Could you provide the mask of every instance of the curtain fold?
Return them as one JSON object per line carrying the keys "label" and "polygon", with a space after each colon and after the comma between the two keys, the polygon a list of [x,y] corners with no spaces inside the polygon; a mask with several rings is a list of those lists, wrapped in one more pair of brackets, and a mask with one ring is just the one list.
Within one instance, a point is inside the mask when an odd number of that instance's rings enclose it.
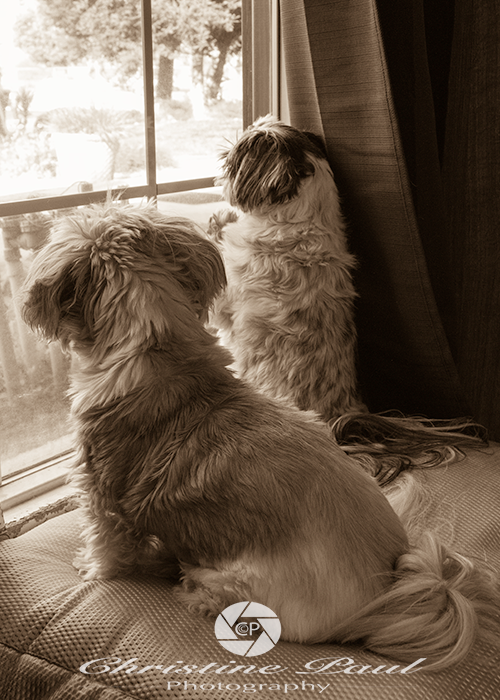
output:
{"label": "curtain fold", "polygon": [[443,177],[448,217],[447,244],[450,259],[448,284],[453,291],[457,310],[452,345],[463,387],[470,398],[476,419],[489,427],[490,433],[500,441],[500,136],[500,9],[497,3],[488,1],[457,0],[451,62],[443,167]]}
{"label": "curtain fold", "polygon": [[[452,69],[462,49],[455,44],[450,59],[455,11],[451,0],[443,3],[439,12],[426,7],[430,0],[297,0],[281,3],[282,32],[291,122],[297,126],[323,134],[348,221],[351,248],[359,262],[356,278],[358,293],[359,376],[362,393],[371,411],[395,410],[437,418],[473,415],[495,431],[495,418],[478,409],[478,395],[493,378],[482,377],[481,390],[464,380],[472,354],[462,361],[461,342],[464,291],[451,268],[454,245],[449,226],[450,199],[463,195],[461,184],[453,194],[448,182],[445,196],[441,163],[446,140],[445,159],[455,152],[445,133],[447,94],[443,94],[451,64]],[[447,30],[440,33],[438,25],[445,18]],[[464,138],[457,123],[457,139]],[[462,271],[469,263],[462,257]]]}

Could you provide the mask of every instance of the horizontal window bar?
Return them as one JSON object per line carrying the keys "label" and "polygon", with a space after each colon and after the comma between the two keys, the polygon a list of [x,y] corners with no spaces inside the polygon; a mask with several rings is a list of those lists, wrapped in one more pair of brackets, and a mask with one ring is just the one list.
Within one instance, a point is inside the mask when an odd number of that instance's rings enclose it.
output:
{"label": "horizontal window bar", "polygon": [[57,195],[0,203],[0,218],[5,217],[49,210],[67,208],[86,205],[101,201],[105,201],[108,197],[120,199],[129,199],[145,197],[153,198],[158,194],[167,194],[187,191],[193,189],[209,188],[214,186],[215,177],[178,181],[170,183],[162,183],[152,187],[147,185],[134,187],[120,188],[109,190],[92,191],[65,195]]}
{"label": "horizontal window bar", "polygon": [[168,183],[158,184],[157,189],[157,195],[170,194],[179,192],[183,192],[191,190],[209,188],[214,187],[216,178],[214,177],[207,178],[202,178]]}

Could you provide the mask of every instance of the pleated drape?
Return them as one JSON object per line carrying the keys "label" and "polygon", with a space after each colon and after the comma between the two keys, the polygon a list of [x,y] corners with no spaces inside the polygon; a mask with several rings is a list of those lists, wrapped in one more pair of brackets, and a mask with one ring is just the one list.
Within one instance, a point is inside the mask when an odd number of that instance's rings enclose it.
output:
{"label": "pleated drape", "polygon": [[[449,142],[448,74],[457,60],[455,13],[451,0],[437,8],[422,0],[285,0],[280,4],[291,123],[323,134],[343,202],[349,228],[351,248],[359,260],[356,281],[358,292],[359,376],[363,395],[371,411],[394,409],[439,418],[472,415],[495,430],[495,417],[479,410],[477,393],[463,377],[471,357],[464,363],[459,348],[463,324],[463,291],[450,268],[454,265],[450,245],[461,256],[450,236],[450,198],[461,198],[461,185],[456,192],[444,187],[443,164],[455,150]],[[482,379],[483,392],[487,382],[498,382],[498,375]],[[454,86],[450,87],[450,103],[457,100]],[[456,139],[464,138],[457,123]],[[461,267],[469,266],[464,256]]]}
{"label": "pleated drape", "polygon": [[473,408],[476,419],[486,425],[494,438],[500,441],[500,5],[489,0],[459,0],[456,8],[449,88],[449,98],[444,149],[443,176],[448,219],[446,248],[449,252],[448,285],[453,291],[457,310],[452,337],[452,346],[462,384]]}

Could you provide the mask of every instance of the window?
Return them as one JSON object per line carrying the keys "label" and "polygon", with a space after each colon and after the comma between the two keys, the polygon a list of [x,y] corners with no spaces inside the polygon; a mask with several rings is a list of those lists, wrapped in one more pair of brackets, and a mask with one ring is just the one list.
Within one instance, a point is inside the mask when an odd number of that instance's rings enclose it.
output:
{"label": "window", "polygon": [[46,346],[35,340],[18,316],[14,299],[33,256],[44,241],[54,219],[74,207],[105,199],[109,193],[127,200],[158,197],[158,205],[204,223],[213,209],[220,207],[220,192],[214,186],[220,150],[256,117],[270,112],[279,113],[278,0],[101,0],[79,3],[26,0],[3,7],[0,35],[0,225],[4,247],[0,255],[0,506],[4,511],[64,482],[73,451],[66,396],[70,361],[55,345]]}

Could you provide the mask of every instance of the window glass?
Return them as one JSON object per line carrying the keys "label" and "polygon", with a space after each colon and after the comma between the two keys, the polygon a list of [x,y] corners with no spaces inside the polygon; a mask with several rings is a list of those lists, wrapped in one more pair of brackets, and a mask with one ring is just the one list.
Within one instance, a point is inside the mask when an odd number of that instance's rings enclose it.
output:
{"label": "window glass", "polygon": [[157,178],[159,182],[214,176],[218,171],[220,154],[229,142],[234,143],[242,129],[241,4],[241,0],[181,0],[174,4],[169,0],[152,0],[153,46],[155,65],[154,85],[156,118]]}
{"label": "window glass", "polygon": [[220,151],[239,136],[242,126],[241,0],[152,0],[153,75],[143,76],[141,0],[103,0],[76,2],[69,0],[0,0],[0,205],[15,200],[15,216],[0,217],[0,475],[6,484],[12,476],[70,450],[72,441],[67,393],[71,360],[55,345],[38,342],[20,319],[14,299],[37,249],[42,245],[54,219],[68,212],[59,208],[29,214],[29,200],[41,197],[49,199],[48,207],[57,206],[52,197],[102,190],[149,186],[146,159],[146,125],[143,84],[149,80],[154,87],[154,104],[147,107],[151,115],[154,106],[156,183],[166,183],[158,204],[168,212],[183,214],[203,225],[220,199],[220,189],[172,195],[168,183],[216,176]]}
{"label": "window glass", "polygon": [[50,212],[0,218],[3,246],[0,262],[0,462],[3,477],[62,453],[71,447],[71,436],[68,421],[68,402],[67,398],[69,358],[63,355],[56,343],[48,345],[37,340],[20,318],[16,301],[16,297],[33,256],[45,240],[50,226],[54,219],[64,212]]}
{"label": "window glass", "polygon": [[123,67],[124,57],[116,58],[107,48],[110,28],[98,9],[110,4],[102,1],[94,3],[53,2],[49,0],[22,0],[16,3],[1,0],[0,45],[0,202],[23,193],[29,197],[102,189],[110,187],[145,183],[144,117],[141,60],[140,0],[126,0],[126,4],[134,18],[133,26],[121,43],[134,58],[134,71]]}

